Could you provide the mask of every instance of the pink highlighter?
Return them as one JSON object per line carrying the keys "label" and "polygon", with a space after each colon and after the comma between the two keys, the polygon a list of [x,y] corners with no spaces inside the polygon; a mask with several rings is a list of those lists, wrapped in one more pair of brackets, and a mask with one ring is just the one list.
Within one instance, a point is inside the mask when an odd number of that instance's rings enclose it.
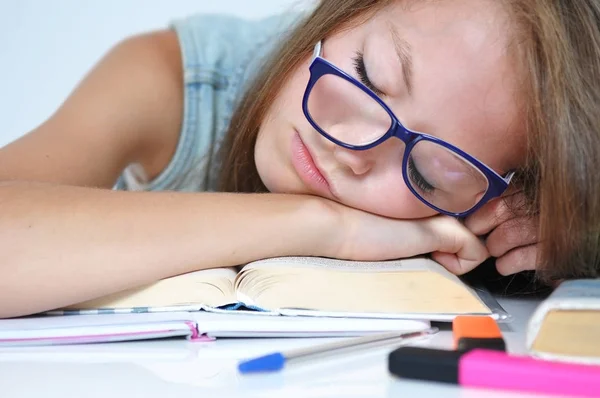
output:
{"label": "pink highlighter", "polygon": [[396,376],[413,379],[451,383],[469,387],[558,395],[565,395],[587,397],[600,397],[600,366],[572,364],[536,359],[524,356],[511,356],[504,352],[494,350],[476,349],[466,352],[441,350],[407,346],[398,348],[390,354],[388,363],[389,371]]}

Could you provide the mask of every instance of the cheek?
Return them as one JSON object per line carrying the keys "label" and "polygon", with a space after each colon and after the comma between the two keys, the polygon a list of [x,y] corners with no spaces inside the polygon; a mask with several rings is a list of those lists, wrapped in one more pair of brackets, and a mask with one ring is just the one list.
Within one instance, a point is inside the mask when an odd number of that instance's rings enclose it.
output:
{"label": "cheek", "polygon": [[291,145],[292,137],[295,131],[290,123],[285,119],[278,118],[274,119],[269,117],[260,127],[254,151],[255,164],[260,178],[263,183],[270,192],[277,193],[302,193],[302,184],[295,172],[291,160]]}
{"label": "cheek", "polygon": [[256,144],[254,150],[254,158],[257,171],[261,180],[265,185],[269,191],[272,191],[271,184],[272,186],[272,180],[271,171],[274,169],[268,165],[272,163],[269,156],[269,151],[266,150],[264,126],[262,125],[258,135]]}
{"label": "cheek", "polygon": [[402,188],[394,190],[394,195],[385,195],[377,203],[377,210],[380,215],[396,219],[415,219],[429,217],[437,214],[435,211],[420,201],[407,187],[403,185]]}
{"label": "cheek", "polygon": [[261,125],[254,150],[256,167],[262,181],[269,191],[281,193],[301,193],[301,184],[294,172],[291,162],[291,140],[294,133],[294,128],[303,128],[307,122],[302,111],[302,100],[305,88],[309,78],[308,57],[289,77],[287,82],[272,103]]}
{"label": "cheek", "polygon": [[270,192],[281,192],[285,191],[285,169],[282,165],[278,155],[278,149],[275,140],[274,126],[267,122],[262,125],[259,131],[256,144],[254,151],[255,164],[260,178],[263,183]]}
{"label": "cheek", "polygon": [[368,212],[395,219],[415,219],[429,217],[438,213],[420,201],[408,188],[404,183],[402,177],[386,178],[379,178],[375,177],[362,181],[361,186],[357,186],[353,191],[357,193],[345,198],[344,203],[348,205]]}

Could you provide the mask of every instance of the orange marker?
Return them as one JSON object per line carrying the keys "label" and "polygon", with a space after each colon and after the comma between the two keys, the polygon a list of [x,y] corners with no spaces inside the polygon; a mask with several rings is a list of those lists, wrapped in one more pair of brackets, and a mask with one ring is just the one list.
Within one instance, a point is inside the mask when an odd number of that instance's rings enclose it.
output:
{"label": "orange marker", "polygon": [[452,325],[454,341],[454,348],[459,351],[468,351],[475,348],[484,348],[505,351],[506,347],[501,331],[494,319],[487,316],[457,316],[453,321]]}

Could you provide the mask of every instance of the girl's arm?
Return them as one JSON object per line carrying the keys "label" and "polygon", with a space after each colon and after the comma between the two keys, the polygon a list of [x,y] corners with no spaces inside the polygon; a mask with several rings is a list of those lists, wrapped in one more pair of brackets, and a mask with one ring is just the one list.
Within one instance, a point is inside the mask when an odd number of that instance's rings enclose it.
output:
{"label": "girl's arm", "polygon": [[172,156],[178,139],[182,109],[182,81],[179,49],[173,32],[160,32],[126,40],[108,54],[50,119],[28,135],[0,150],[0,317],[24,315],[72,304],[141,285],[166,277],[194,270],[240,264],[261,258],[286,255],[312,255],[367,260],[403,257],[435,251],[448,253],[437,259],[458,274],[482,262],[487,254],[479,240],[453,219],[440,217],[417,221],[392,220],[360,211],[317,197],[297,195],[151,192],[123,192],[110,190],[124,167],[133,162],[141,163],[151,178],[161,172]]}
{"label": "girl's arm", "polygon": [[205,268],[239,265],[255,259],[296,254],[324,255],[333,251],[335,240],[331,238],[334,220],[316,198],[282,195],[202,194],[127,192],[37,183],[14,182],[0,185],[0,253],[0,318],[32,313],[68,305],[154,281],[165,277]]}
{"label": "girl's arm", "polygon": [[156,175],[167,165],[175,150],[181,123],[183,104],[183,81],[180,51],[175,33],[170,31],[162,31],[127,39],[113,48],[86,77],[50,119],[28,134],[0,150],[0,180],[42,181],[59,184],[111,188],[124,168],[131,162],[139,162],[151,176]]}

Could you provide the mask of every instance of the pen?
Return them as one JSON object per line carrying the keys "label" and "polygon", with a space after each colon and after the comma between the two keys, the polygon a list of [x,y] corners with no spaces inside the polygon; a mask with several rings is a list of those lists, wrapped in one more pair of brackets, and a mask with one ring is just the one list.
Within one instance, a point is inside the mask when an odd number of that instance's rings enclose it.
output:
{"label": "pen", "polygon": [[243,361],[237,366],[240,373],[270,372],[282,370],[285,365],[298,360],[324,355],[345,349],[370,346],[376,343],[406,342],[423,338],[430,336],[438,332],[438,328],[434,327],[423,330],[412,332],[390,332],[374,335],[369,335],[332,343],[327,343],[307,348],[292,350],[285,352],[277,352],[251,359]]}
{"label": "pen", "polygon": [[400,347],[392,352],[388,359],[388,369],[392,374],[403,378],[450,383],[468,387],[566,396],[597,397],[600,391],[600,366],[583,365],[543,360],[525,356],[514,356],[498,350],[476,349],[467,352],[432,349],[417,347]]}

